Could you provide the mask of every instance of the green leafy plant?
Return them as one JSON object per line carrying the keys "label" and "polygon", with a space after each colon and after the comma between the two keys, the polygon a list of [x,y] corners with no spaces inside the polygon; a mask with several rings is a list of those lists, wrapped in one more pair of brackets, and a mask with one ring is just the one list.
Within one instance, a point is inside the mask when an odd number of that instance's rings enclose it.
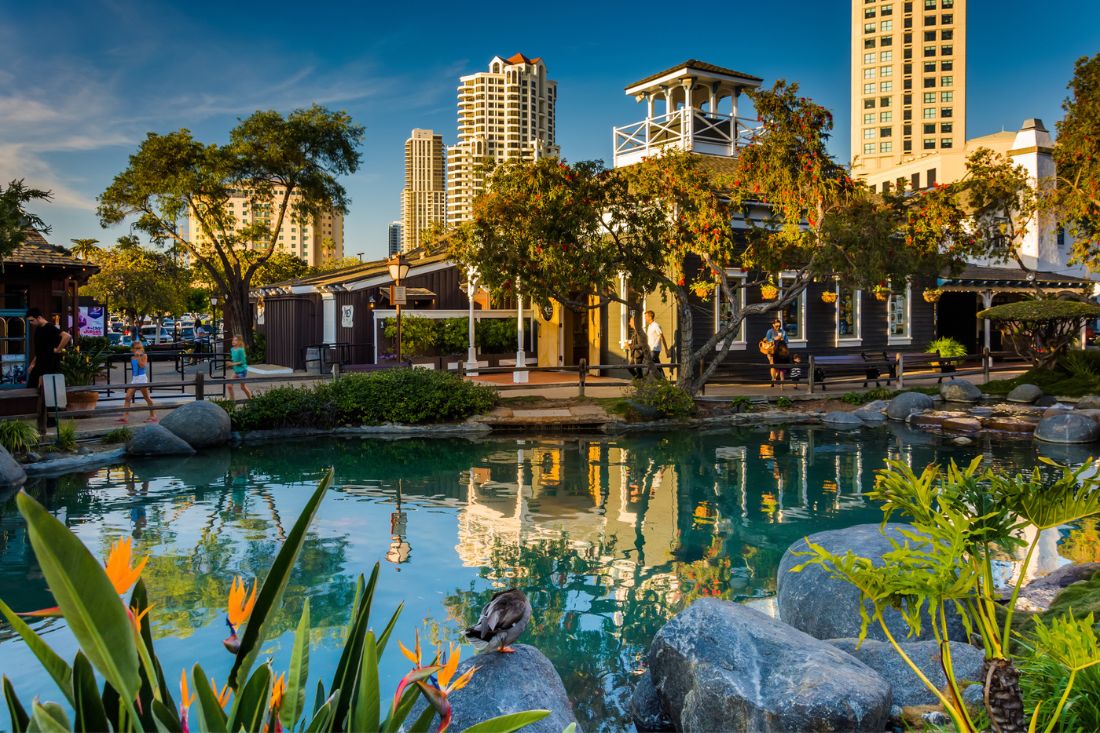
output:
{"label": "green leafy plant", "polygon": [[[1047,478],[1038,466],[1029,474],[1006,475],[989,470],[982,472],[980,455],[967,468],[927,466],[919,476],[902,461],[888,461],[868,498],[881,501],[885,523],[895,514],[911,518],[913,530],[900,530],[902,541],[891,538],[892,548],[878,564],[849,552],[841,556],[810,542],[806,561],[796,569],[818,564],[833,577],[848,581],[861,592],[861,640],[871,623],[878,625],[897,653],[937,698],[959,731],[977,731],[973,715],[963,703],[960,682],[953,668],[948,641],[948,615],[957,614],[968,634],[980,637],[985,656],[983,675],[986,711],[995,730],[1024,730],[1026,717],[1012,643],[1018,639],[1013,622],[1018,595],[1043,531],[1100,513],[1100,479],[1085,474],[1089,464],[1075,470],[1039,459],[1058,470],[1057,478]],[[1054,708],[1045,731],[1056,730],[1077,673],[1091,667],[1100,657],[1089,619],[1087,624],[1074,623],[1068,615],[1035,630],[1035,643],[1045,658],[1059,664],[1068,674],[1067,686]],[[943,691],[928,680],[891,634],[883,615],[887,608],[897,608],[913,635],[928,627],[939,646],[948,685]],[[994,584],[993,559],[999,554],[1027,548],[1009,599],[1003,603]],[[1036,529],[1027,542],[1019,538],[1028,525]],[[1032,709],[1033,727],[1039,711]]]}
{"label": "green leafy plant", "polygon": [[794,401],[790,398],[783,396],[779,396],[775,402],[775,406],[780,409],[788,409],[794,407]]}
{"label": "green leafy plant", "polygon": [[131,429],[127,427],[118,427],[113,429],[103,436],[101,440],[105,444],[119,444],[128,442],[133,438],[133,433]]}
{"label": "green leafy plant", "polygon": [[266,360],[266,351],[267,345],[266,336],[263,332],[255,331],[251,343],[247,348],[247,357],[250,364],[263,364]]}
{"label": "green leafy plant", "polygon": [[0,423],[0,444],[10,453],[14,455],[24,454],[37,446],[40,440],[40,435],[37,429],[32,423],[20,420],[5,420]]}
{"label": "green leafy plant", "polygon": [[512,353],[516,351],[518,335],[517,325],[514,319],[482,319],[478,321],[475,336],[480,352],[487,354],[495,354]]}
{"label": "green leafy plant", "polygon": [[674,384],[663,379],[649,378],[633,380],[630,396],[632,400],[655,411],[658,417],[667,418],[680,418],[689,416],[695,412],[695,403],[691,395]]}
{"label": "green leafy plant", "polygon": [[[234,659],[222,689],[199,663],[179,674],[179,703],[171,694],[176,677],[165,674],[154,647],[146,588],[140,576],[146,560],[135,563],[129,538],[117,541],[102,566],[79,539],[26,492],[15,497],[37,560],[58,605],[36,613],[63,616],[80,647],[71,666],[1,600],[0,612],[59,688],[66,705],[34,699],[28,712],[7,675],[0,680],[14,731],[188,731],[192,723],[205,731],[394,731],[400,730],[422,694],[430,703],[409,729],[425,732],[438,715],[440,732],[449,726],[451,711],[448,695],[470,681],[474,669],[455,679],[459,650],[437,651],[431,663],[423,663],[418,638],[415,655],[402,647],[415,666],[400,682],[390,706],[383,705],[377,664],[395,629],[404,604],[400,604],[382,627],[371,629],[371,609],[380,569],[376,563],[368,580],[360,574],[346,637],[333,678],[312,684],[309,675],[311,625],[307,601],[297,625],[288,669],[277,675],[271,660],[255,664],[268,639],[269,623],[278,610],[310,525],[333,479],[331,470],[313,492],[287,536],[262,583],[253,582],[250,594],[242,578],[235,579],[229,594],[227,621],[231,635],[223,643]],[[467,730],[511,732],[547,716],[550,711],[536,710],[497,717]],[[306,704],[309,689],[316,689],[312,709]],[[105,681],[100,688],[95,673]]]}
{"label": "green leafy plant", "polygon": [[1100,305],[1073,300],[1051,299],[1033,299],[996,306],[978,313],[978,317],[992,321],[1007,332],[1009,342],[1018,355],[1029,357],[1037,368],[1050,367],[1064,355],[1080,337],[1082,327],[1088,321],[1100,317]]}
{"label": "green leafy plant", "polygon": [[730,409],[735,413],[740,413],[751,412],[754,408],[752,400],[749,397],[741,395],[733,398],[730,403]]}
{"label": "green leafy plant", "polygon": [[62,351],[60,361],[60,369],[65,378],[66,386],[80,386],[93,384],[95,379],[105,371],[109,352],[105,349],[91,350],[79,346]]}
{"label": "green leafy plant", "polygon": [[64,420],[59,423],[57,430],[57,445],[62,449],[68,451],[76,450],[77,442],[77,430],[75,421],[71,420]]}
{"label": "green leafy plant", "polygon": [[450,355],[465,354],[468,348],[468,320],[463,318],[450,318],[437,321],[437,346],[441,354]]}
{"label": "green leafy plant", "polygon": [[[424,356],[432,353],[438,344],[439,336],[436,323],[433,319],[417,316],[407,316],[402,316],[401,327],[401,352],[403,356]],[[386,319],[383,331],[385,337],[393,342],[397,340],[397,319]]]}
{"label": "green leafy plant", "polygon": [[877,400],[888,400],[897,394],[896,390],[880,387],[861,392],[846,392],[840,399],[847,404],[858,405],[862,405]]}
{"label": "green leafy plant", "polygon": [[966,356],[967,352],[966,348],[961,342],[949,337],[940,337],[930,342],[927,348],[927,353],[936,353],[942,357],[949,358]]}

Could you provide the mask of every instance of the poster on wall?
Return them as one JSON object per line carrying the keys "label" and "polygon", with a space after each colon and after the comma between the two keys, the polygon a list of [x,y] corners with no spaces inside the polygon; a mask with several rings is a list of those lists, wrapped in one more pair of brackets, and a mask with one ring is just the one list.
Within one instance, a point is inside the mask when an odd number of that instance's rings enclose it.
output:
{"label": "poster on wall", "polygon": [[341,326],[344,328],[352,328],[354,325],[354,305],[341,305]]}
{"label": "poster on wall", "polygon": [[105,311],[104,306],[79,306],[79,336],[104,337],[106,334]]}

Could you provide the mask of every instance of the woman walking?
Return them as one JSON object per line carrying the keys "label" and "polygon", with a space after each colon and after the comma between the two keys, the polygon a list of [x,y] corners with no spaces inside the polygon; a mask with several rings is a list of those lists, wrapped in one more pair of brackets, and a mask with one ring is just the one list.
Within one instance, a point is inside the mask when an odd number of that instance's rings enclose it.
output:
{"label": "woman walking", "polygon": [[775,388],[777,380],[782,390],[787,370],[783,368],[776,369],[775,365],[789,363],[789,352],[787,335],[780,319],[776,318],[767,332],[764,340],[769,344],[770,348],[766,354],[770,364],[771,387]]}
{"label": "woman walking", "polygon": [[[248,367],[247,356],[243,340],[239,335],[233,336],[229,365],[232,369],[233,374],[233,378],[243,380],[247,375]],[[247,384],[242,382],[241,387],[247,398],[252,399],[253,395]],[[229,400],[235,400],[234,386],[230,383],[228,387]]]}
{"label": "woman walking", "polygon": [[[131,386],[127,388],[124,400],[124,407],[129,408],[134,399],[136,392],[140,391],[150,409],[149,416],[145,422],[157,422],[157,417],[154,404],[149,389],[148,357],[144,350],[143,344],[139,341],[135,341],[131,347]],[[129,423],[128,414],[124,413],[118,422],[123,423]]]}

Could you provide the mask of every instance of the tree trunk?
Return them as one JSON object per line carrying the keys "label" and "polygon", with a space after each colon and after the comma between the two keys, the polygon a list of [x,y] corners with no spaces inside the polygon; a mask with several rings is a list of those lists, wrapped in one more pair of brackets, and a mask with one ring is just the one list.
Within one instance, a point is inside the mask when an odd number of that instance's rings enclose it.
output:
{"label": "tree trunk", "polygon": [[679,314],[679,327],[676,341],[677,345],[677,361],[679,365],[677,372],[677,386],[694,396],[694,378],[699,360],[699,355],[695,353],[694,344],[693,315],[691,311],[691,305],[685,293],[675,289],[674,294],[676,298]]}
{"label": "tree trunk", "polygon": [[[253,339],[253,330],[252,317],[248,287],[241,279],[231,284],[233,291],[227,300],[223,324],[225,339],[227,346],[231,341],[233,336],[240,336],[246,348],[251,347]],[[228,329],[232,325],[232,332]]]}
{"label": "tree trunk", "polygon": [[1027,729],[1026,718],[1019,683],[1019,672],[1009,659],[986,659],[983,668],[983,678],[985,682],[984,698],[986,708],[995,733],[1026,733]]}

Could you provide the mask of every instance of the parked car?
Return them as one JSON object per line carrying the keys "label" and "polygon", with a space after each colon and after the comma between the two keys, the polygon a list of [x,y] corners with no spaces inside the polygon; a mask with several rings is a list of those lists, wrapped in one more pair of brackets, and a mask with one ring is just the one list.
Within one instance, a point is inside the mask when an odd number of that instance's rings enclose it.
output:
{"label": "parked car", "polygon": [[108,334],[109,345],[114,346],[121,346],[128,347],[132,345],[132,340],[130,336],[119,332],[113,332]]}

